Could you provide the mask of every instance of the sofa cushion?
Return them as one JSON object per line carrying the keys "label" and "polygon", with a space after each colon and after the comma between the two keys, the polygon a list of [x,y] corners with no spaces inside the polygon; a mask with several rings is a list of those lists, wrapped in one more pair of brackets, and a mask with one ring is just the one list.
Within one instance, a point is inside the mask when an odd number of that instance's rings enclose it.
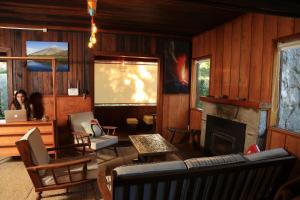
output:
{"label": "sofa cushion", "polygon": [[250,161],[256,161],[269,159],[276,158],[284,157],[289,155],[289,154],[285,149],[281,148],[275,148],[277,149],[273,149],[260,152],[244,156],[244,157]]}
{"label": "sofa cushion", "polygon": [[180,170],[185,170],[187,169],[185,163],[182,161],[167,161],[169,162],[149,163],[137,165],[133,165],[121,166],[114,169],[114,174],[115,172],[116,176],[121,178],[125,177],[129,177],[143,175],[149,175],[159,173],[168,172],[172,172]]}
{"label": "sofa cushion", "polygon": [[208,157],[194,158],[188,159],[184,161],[187,166],[188,169],[204,168],[207,167],[219,165],[231,164],[236,163],[245,162],[246,160],[242,155],[238,154],[230,154],[228,155],[216,156]]}

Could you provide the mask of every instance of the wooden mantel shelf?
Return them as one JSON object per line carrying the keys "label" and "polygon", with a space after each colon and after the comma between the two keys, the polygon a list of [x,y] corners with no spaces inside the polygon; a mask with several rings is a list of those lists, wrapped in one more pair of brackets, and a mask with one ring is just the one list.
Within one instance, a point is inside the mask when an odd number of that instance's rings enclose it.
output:
{"label": "wooden mantel shelf", "polygon": [[212,103],[221,104],[231,105],[243,107],[251,108],[255,109],[266,110],[271,108],[271,104],[268,103],[247,101],[238,100],[222,98],[218,98],[210,97],[200,96],[200,100],[203,101]]}

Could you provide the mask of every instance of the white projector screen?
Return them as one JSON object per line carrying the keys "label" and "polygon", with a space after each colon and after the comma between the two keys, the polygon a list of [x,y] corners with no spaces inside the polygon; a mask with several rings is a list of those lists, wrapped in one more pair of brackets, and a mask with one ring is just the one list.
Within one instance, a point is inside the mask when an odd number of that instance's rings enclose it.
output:
{"label": "white projector screen", "polygon": [[157,84],[158,62],[146,62],[124,61],[95,61],[94,68],[94,87],[95,91],[94,100],[95,105],[112,104],[156,104],[157,96]]}

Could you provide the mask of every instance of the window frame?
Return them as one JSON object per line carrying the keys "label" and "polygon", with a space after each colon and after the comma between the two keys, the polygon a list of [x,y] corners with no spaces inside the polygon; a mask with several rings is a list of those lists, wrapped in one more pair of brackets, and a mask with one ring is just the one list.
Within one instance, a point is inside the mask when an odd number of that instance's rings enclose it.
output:
{"label": "window frame", "polygon": [[209,89],[209,94],[210,96],[211,79],[212,61],[212,57],[211,55],[207,55],[205,56],[197,57],[192,59],[191,76],[191,84],[190,101],[190,108],[196,110],[201,111],[204,109],[196,107],[196,98],[200,98],[201,97],[197,96],[197,89],[196,85],[197,81],[196,80],[197,77],[196,61],[203,60],[208,60],[210,61],[209,78],[209,84],[208,91]]}
{"label": "window frame", "polygon": [[[8,97],[8,105],[9,105],[13,98],[13,90],[14,86],[13,79],[13,69],[12,60],[0,60],[0,61],[7,62],[7,75]],[[0,48],[0,57],[10,57],[11,55],[11,48],[1,47]]]}
{"label": "window frame", "polygon": [[299,47],[300,49],[300,37],[289,37],[285,38],[282,38],[275,41],[274,42],[274,69],[273,73],[272,90],[272,104],[270,116],[270,126],[273,127],[287,131],[291,133],[299,134],[300,133],[289,129],[285,129],[281,128],[278,126],[279,120],[279,112],[280,98],[280,94],[281,70],[280,59],[281,59],[280,55],[280,51],[288,48]]}

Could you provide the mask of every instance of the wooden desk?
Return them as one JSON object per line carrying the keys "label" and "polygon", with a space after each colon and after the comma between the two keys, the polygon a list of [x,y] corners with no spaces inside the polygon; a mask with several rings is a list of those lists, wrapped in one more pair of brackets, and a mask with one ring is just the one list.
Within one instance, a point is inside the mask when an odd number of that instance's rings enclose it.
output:
{"label": "wooden desk", "polygon": [[16,156],[20,155],[16,147],[15,142],[21,138],[29,129],[36,127],[40,130],[43,141],[47,147],[54,147],[55,145],[55,138],[54,121],[50,120],[46,122],[40,121],[34,121],[16,122],[12,122],[8,123],[7,124],[5,120],[0,120],[0,156]]}
{"label": "wooden desk", "polygon": [[164,156],[169,153],[174,153],[178,151],[176,147],[175,147],[166,140],[159,134],[142,134],[140,135],[129,135],[129,138],[136,149],[138,151],[139,159],[144,160],[148,160],[146,159],[150,156],[159,156],[163,155]]}

